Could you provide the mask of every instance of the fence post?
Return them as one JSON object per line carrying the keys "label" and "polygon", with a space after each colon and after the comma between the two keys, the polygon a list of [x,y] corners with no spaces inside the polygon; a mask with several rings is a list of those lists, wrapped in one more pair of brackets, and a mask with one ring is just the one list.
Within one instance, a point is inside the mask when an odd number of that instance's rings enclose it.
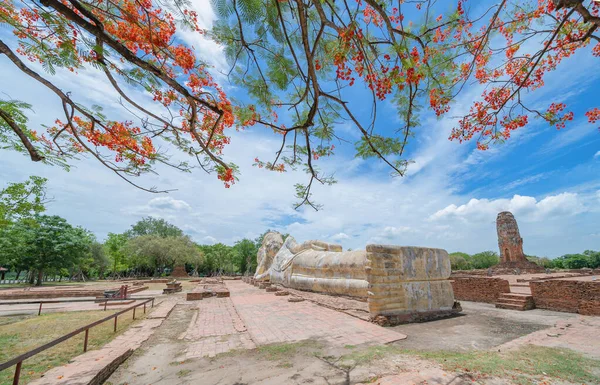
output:
{"label": "fence post", "polygon": [[108,300],[106,300],[104,306],[104,311],[106,311],[107,307]]}
{"label": "fence post", "polygon": [[115,316],[114,327],[114,332],[118,331],[117,330],[117,320],[118,316]]}
{"label": "fence post", "polygon": [[144,302],[143,307],[144,314],[146,314],[146,302]]}
{"label": "fence post", "polygon": [[136,307],[134,307],[133,310],[133,320],[135,320]]}
{"label": "fence post", "polygon": [[84,346],[84,350],[82,351],[86,352],[87,350],[88,341],[89,329],[86,329],[85,331]]}
{"label": "fence post", "polygon": [[40,302],[39,310],[38,312],[38,316],[41,315],[42,307],[43,302]]}
{"label": "fence post", "polygon": [[152,298],[152,304],[151,306],[153,309],[154,305],[154,298]]}
{"label": "fence post", "polygon": [[13,381],[13,385],[18,385],[19,383],[20,373],[21,371],[22,361],[19,361],[16,366],[15,373]]}

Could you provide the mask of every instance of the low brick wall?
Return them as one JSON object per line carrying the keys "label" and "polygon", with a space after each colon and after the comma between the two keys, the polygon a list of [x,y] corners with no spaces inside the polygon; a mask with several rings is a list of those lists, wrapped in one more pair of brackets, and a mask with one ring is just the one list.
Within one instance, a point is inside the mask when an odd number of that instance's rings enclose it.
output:
{"label": "low brick wall", "polygon": [[500,278],[482,277],[456,277],[451,280],[455,299],[459,300],[478,302],[495,303],[500,295],[503,293],[510,293],[510,286],[508,281]]}
{"label": "low brick wall", "polygon": [[585,315],[587,315],[600,316],[600,300],[584,300],[580,301],[578,310],[580,314]]}
{"label": "low brick wall", "polygon": [[451,274],[451,278],[457,277],[474,276],[488,276],[488,270],[486,269],[475,269],[473,270],[452,270]]}
{"label": "low brick wall", "polygon": [[531,291],[537,308],[559,311],[577,313],[588,315],[600,315],[600,282],[557,280],[550,280],[548,281],[538,281],[530,282]]}

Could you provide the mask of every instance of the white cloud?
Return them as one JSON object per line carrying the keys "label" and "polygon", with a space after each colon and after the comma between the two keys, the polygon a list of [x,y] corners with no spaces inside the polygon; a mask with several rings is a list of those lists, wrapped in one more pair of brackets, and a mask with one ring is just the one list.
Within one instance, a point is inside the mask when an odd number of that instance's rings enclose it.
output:
{"label": "white cloud", "polygon": [[204,244],[212,245],[218,243],[218,240],[215,238],[211,236],[206,236],[202,238],[201,242]]}
{"label": "white cloud", "polygon": [[515,195],[510,199],[498,199],[494,200],[482,199],[472,199],[467,203],[459,206],[452,204],[434,213],[429,219],[435,221],[453,219],[458,219],[470,222],[475,222],[488,221],[496,214],[502,211],[509,211],[517,216],[521,216],[523,221],[538,221],[550,218],[556,216],[567,216],[579,214],[586,210],[585,206],[577,194],[566,192],[557,195],[545,197],[538,202],[535,197]]}
{"label": "white cloud", "polygon": [[405,234],[409,232],[413,231],[413,229],[407,226],[393,227],[395,226],[386,226],[382,232],[382,236],[389,238],[391,238]]}
{"label": "white cloud", "polygon": [[[179,28],[177,34],[185,43],[194,48],[197,58],[215,67],[216,70],[221,73],[227,72],[229,68],[224,52],[224,47],[218,44],[213,40],[209,39],[205,35],[198,32]],[[191,9],[196,11],[198,15],[198,24],[201,29],[211,30],[217,17],[212,8],[211,0],[191,0],[190,5]]]}
{"label": "white cloud", "polygon": [[522,186],[537,182],[544,179],[548,178],[553,172],[544,172],[546,173],[541,173],[521,178],[509,183],[504,186],[504,190],[508,191],[516,188]]}
{"label": "white cloud", "polygon": [[595,153],[594,158],[600,158],[600,151],[599,151]]}
{"label": "white cloud", "polygon": [[338,241],[349,239],[350,239],[350,236],[342,232],[340,232],[330,237],[331,240]]}
{"label": "white cloud", "polygon": [[157,197],[150,200],[147,205],[151,209],[165,210],[174,211],[190,211],[191,207],[188,203],[182,200],[178,200],[168,196],[166,197]]}

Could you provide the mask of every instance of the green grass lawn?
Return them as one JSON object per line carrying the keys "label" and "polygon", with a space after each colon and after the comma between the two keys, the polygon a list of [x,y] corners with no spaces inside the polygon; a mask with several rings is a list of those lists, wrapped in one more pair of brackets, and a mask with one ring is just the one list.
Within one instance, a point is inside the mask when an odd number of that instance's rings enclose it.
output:
{"label": "green grass lawn", "polygon": [[525,385],[538,384],[537,379],[544,377],[559,379],[579,384],[600,384],[600,360],[589,359],[572,350],[528,345],[518,350],[507,352],[485,351],[458,352],[448,351],[417,351],[405,350],[392,345],[384,345],[369,348],[349,353],[342,357],[344,361],[351,361],[361,365],[367,365],[375,360],[397,354],[414,355],[421,358],[437,362],[447,371],[469,373],[474,379],[491,376],[510,379],[514,384]]}
{"label": "green grass lawn", "polygon": [[516,351],[501,353],[488,351],[482,352],[457,353],[449,352],[428,352],[419,354],[424,358],[431,359],[438,362],[446,369],[454,371],[468,371],[503,378],[511,378],[515,384],[533,384],[532,378],[545,376],[580,384],[600,384],[600,361],[585,357],[572,350],[528,345]]}
{"label": "green grass lawn", "polygon": [[[16,316],[0,317],[0,362],[5,362],[17,356],[53,340],[78,328],[107,316],[117,311],[102,311],[84,311],[42,314],[41,316]],[[20,384],[24,384],[39,377],[46,371],[54,367],[66,364],[69,360],[83,352],[84,332],[74,337],[23,361]],[[113,332],[113,320],[108,321],[91,329],[89,333],[88,350],[96,349],[102,346],[127,329],[133,323],[131,311],[119,316],[117,333]],[[0,385],[11,385],[14,374],[14,366],[10,368],[0,372]],[[136,312],[136,321],[144,317],[143,312]]]}

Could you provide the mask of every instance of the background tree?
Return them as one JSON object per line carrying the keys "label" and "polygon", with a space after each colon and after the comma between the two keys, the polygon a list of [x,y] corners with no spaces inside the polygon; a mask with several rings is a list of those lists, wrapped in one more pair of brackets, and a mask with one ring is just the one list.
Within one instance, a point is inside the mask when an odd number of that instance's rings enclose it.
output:
{"label": "background tree", "polygon": [[48,201],[46,198],[46,185],[47,179],[31,175],[27,181],[18,183],[12,183],[0,191],[0,227],[5,226],[13,221],[21,219],[30,218],[45,211],[45,205]]}
{"label": "background tree", "polygon": [[201,267],[201,271],[203,275],[210,276],[214,274],[215,270],[218,265],[216,261],[215,256],[211,251],[211,245],[198,245],[198,248],[203,255],[204,256]]}
{"label": "background tree", "polygon": [[144,270],[151,268],[151,272],[163,273],[167,267],[171,268],[175,265],[182,265],[187,262],[196,260],[200,252],[196,245],[190,240],[188,236],[176,236],[163,237],[156,235],[143,235],[128,240],[124,248],[124,252],[128,255],[131,265],[139,270]]}
{"label": "background tree", "polygon": [[587,250],[582,253],[588,257],[588,267],[596,269],[596,268],[600,268],[600,251]]}
{"label": "background tree", "polygon": [[579,269],[586,268],[590,267],[590,261],[588,255],[582,254],[567,254],[560,257],[563,267],[567,269]]}
{"label": "background tree", "polygon": [[449,258],[451,263],[451,269],[454,270],[466,270],[471,269],[471,266],[469,262],[470,258],[471,257],[467,254],[462,252],[455,252],[449,254]]}
{"label": "background tree", "polygon": [[70,269],[89,253],[91,243],[88,234],[82,229],[73,227],[64,219],[57,216],[37,215],[31,220],[20,220],[2,231],[2,244],[6,249],[2,252],[19,258],[19,264],[27,266],[30,272],[36,272],[37,278],[36,285],[41,286],[45,272],[55,272],[60,269],[65,268]]}
{"label": "background tree", "polygon": [[176,226],[161,218],[146,217],[131,226],[131,229],[126,232],[126,235],[131,238],[146,235],[154,235],[162,237],[176,237],[183,236],[183,231]]}
{"label": "background tree", "polygon": [[192,276],[199,276],[203,263],[204,265],[205,258],[204,253],[201,248],[200,248],[196,245],[198,252],[193,254],[189,257],[188,263],[192,266]]}
{"label": "background tree", "polygon": [[[72,230],[76,236],[86,240],[87,248],[74,260],[72,265],[69,269],[69,275],[71,280],[84,281],[93,277],[96,273],[96,261],[93,253],[95,251],[96,238],[93,233],[80,227],[76,227]],[[102,256],[96,255],[97,258]]]}
{"label": "background tree", "polygon": [[499,257],[497,252],[493,251],[485,251],[480,253],[474,254],[470,257],[469,262],[473,269],[486,269],[495,265],[499,263]]}
{"label": "background tree", "polygon": [[90,246],[90,251],[92,262],[89,267],[91,271],[90,276],[96,276],[100,279],[103,279],[107,271],[110,267],[110,262],[108,257],[105,251],[104,245],[98,242],[94,239]]}
{"label": "background tree", "polygon": [[11,270],[16,270],[20,276],[21,271],[28,271],[29,267],[25,262],[23,257],[26,250],[26,243],[29,239],[27,233],[15,231],[13,222],[10,225],[0,226],[0,265]]}
{"label": "background tree", "polygon": [[233,274],[238,269],[234,262],[235,254],[230,246],[218,242],[217,244],[203,247],[207,261],[210,263],[210,268],[209,275],[222,275],[226,273]]}
{"label": "background tree", "polygon": [[108,235],[104,245],[109,262],[112,273],[113,278],[117,278],[119,273],[123,271],[128,269],[129,265],[125,254],[123,249],[128,239],[126,234],[107,233]]}
{"label": "background tree", "polygon": [[551,268],[553,267],[552,260],[546,257],[528,256],[525,257],[530,261],[535,263],[545,268]]}
{"label": "background tree", "polygon": [[257,262],[256,263],[257,253],[258,249],[257,248],[255,242],[249,239],[243,239],[236,242],[233,247],[233,251],[235,255],[235,259],[238,271],[242,274],[248,273],[255,270]]}

